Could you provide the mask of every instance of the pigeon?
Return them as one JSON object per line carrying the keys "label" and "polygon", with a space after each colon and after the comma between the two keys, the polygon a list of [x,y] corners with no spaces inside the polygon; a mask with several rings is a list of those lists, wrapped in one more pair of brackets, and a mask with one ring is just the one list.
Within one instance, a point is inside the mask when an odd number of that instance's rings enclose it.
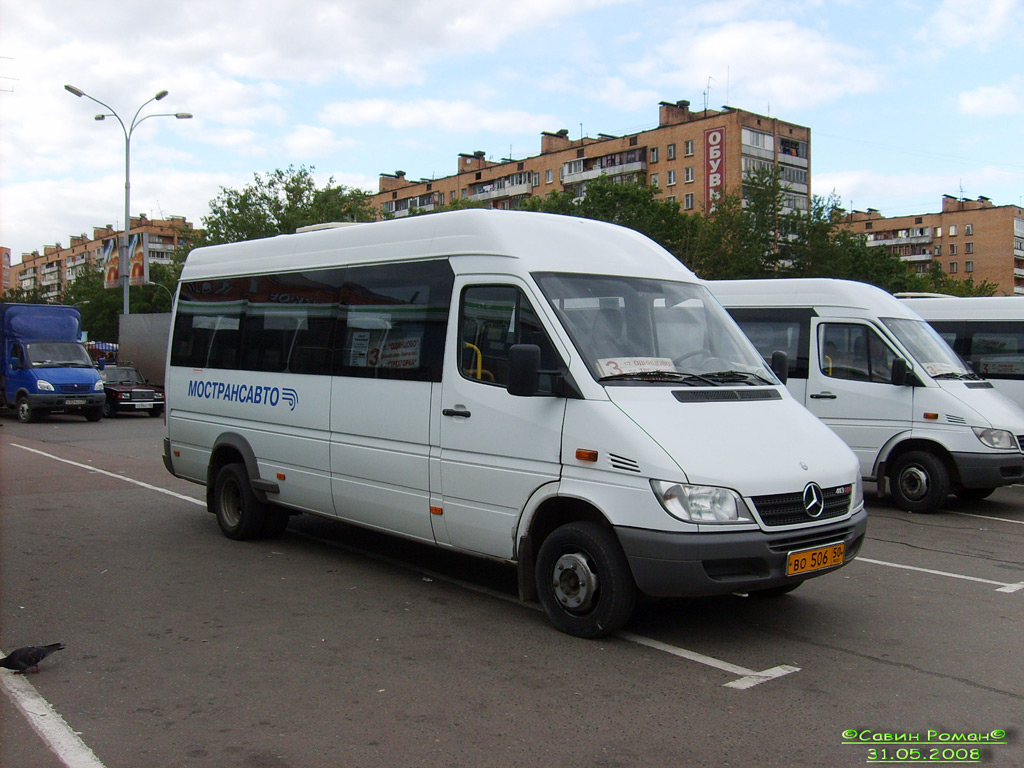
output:
{"label": "pigeon", "polygon": [[38,673],[38,665],[46,656],[55,651],[63,650],[66,646],[62,643],[56,643],[43,646],[32,646],[19,648],[13,651],[7,656],[0,660],[0,667],[14,670],[16,674],[21,674],[33,668]]}

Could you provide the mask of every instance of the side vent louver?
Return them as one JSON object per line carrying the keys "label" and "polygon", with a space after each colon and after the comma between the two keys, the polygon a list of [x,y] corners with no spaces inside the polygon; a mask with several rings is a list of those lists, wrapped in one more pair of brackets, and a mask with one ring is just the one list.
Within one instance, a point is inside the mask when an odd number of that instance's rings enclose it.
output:
{"label": "side vent louver", "polygon": [[615,469],[632,472],[639,473],[640,469],[638,462],[632,459],[619,456],[615,454],[609,453],[608,455],[611,466]]}
{"label": "side vent louver", "polygon": [[961,425],[965,425],[968,423],[964,417],[946,414],[946,418],[947,422],[951,424]]}

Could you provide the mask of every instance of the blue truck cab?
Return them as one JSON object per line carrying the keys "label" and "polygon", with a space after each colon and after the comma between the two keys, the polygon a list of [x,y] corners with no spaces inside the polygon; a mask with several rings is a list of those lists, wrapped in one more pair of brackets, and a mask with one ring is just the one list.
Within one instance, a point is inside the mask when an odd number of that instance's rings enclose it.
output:
{"label": "blue truck cab", "polygon": [[103,382],[81,340],[81,316],[75,308],[65,306],[0,303],[0,404],[15,408],[20,422],[34,422],[41,414],[58,411],[82,413],[90,422],[102,419],[105,396]]}

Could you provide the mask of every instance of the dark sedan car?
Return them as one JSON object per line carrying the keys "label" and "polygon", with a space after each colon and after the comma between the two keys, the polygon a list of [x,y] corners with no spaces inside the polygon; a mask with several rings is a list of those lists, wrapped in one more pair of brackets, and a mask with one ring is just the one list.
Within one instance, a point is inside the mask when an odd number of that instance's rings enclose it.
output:
{"label": "dark sedan car", "polygon": [[164,409],[164,392],[162,387],[151,385],[131,363],[121,363],[105,367],[100,373],[103,379],[106,398],[103,408],[103,415],[108,418],[121,413],[142,411],[153,417],[161,416]]}

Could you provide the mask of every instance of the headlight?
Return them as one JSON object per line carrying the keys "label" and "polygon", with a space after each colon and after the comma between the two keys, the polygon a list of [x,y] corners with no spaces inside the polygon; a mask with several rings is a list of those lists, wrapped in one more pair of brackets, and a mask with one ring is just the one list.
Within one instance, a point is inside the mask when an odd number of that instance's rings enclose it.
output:
{"label": "headlight", "polygon": [[981,442],[985,445],[994,449],[1009,450],[1018,450],[1018,443],[1012,433],[1006,430],[995,429],[976,427],[972,427],[973,431]]}
{"label": "headlight", "polygon": [[732,490],[719,487],[689,485],[656,480],[651,480],[652,487],[661,504],[669,514],[681,520],[696,523],[729,523],[752,522],[752,519],[741,497]]}
{"label": "headlight", "polygon": [[47,391],[51,392],[55,391],[54,386],[50,382],[45,380],[39,379],[37,382],[37,389],[40,391]]}
{"label": "headlight", "polygon": [[102,379],[101,379],[94,383],[93,387],[93,391],[103,391],[104,387],[104,383]]}
{"label": "headlight", "polygon": [[856,509],[863,504],[864,499],[863,490],[863,481],[859,473],[858,474],[853,485],[853,491],[850,508],[851,511]]}

